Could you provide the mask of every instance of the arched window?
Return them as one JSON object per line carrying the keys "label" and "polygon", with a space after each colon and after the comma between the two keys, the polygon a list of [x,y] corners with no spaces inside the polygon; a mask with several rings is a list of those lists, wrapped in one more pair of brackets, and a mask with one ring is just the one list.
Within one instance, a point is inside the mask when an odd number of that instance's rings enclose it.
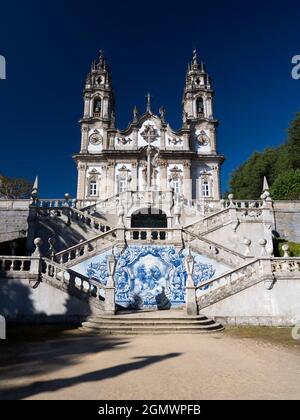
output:
{"label": "arched window", "polygon": [[199,97],[196,102],[196,106],[197,116],[199,117],[204,116],[204,105],[203,98],[201,97]]}
{"label": "arched window", "polygon": [[89,195],[92,196],[97,196],[97,184],[96,180],[91,180],[89,184]]}
{"label": "arched window", "polygon": [[210,195],[209,182],[207,180],[203,180],[205,181],[202,181],[202,196],[205,197],[209,197]]}
{"label": "arched window", "polygon": [[93,115],[96,116],[100,116],[101,114],[101,98],[95,98],[94,100],[93,111]]}

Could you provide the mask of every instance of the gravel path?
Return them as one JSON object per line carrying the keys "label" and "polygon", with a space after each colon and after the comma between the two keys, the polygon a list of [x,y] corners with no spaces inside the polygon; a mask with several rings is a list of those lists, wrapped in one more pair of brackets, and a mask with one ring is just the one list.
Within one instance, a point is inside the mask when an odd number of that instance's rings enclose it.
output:
{"label": "gravel path", "polygon": [[291,349],[260,341],[230,337],[221,333],[210,335],[166,335],[126,337],[90,337],[75,333],[63,338],[36,343],[28,344],[16,353],[12,352],[6,361],[2,353],[0,360],[0,399],[193,399],[300,399],[300,353]]}

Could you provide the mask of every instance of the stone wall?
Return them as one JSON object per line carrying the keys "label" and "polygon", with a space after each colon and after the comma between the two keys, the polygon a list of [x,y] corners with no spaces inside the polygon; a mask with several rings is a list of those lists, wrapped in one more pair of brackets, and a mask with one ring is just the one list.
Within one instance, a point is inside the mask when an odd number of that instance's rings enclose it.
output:
{"label": "stone wall", "polygon": [[27,222],[29,211],[29,200],[20,200],[16,201],[10,200],[0,200],[0,243],[10,241],[17,239],[26,237],[28,228]]}
{"label": "stone wall", "polygon": [[300,243],[300,201],[275,201],[273,204],[274,208],[275,222],[275,231],[279,234],[281,238],[289,240],[295,242]]}
{"label": "stone wall", "polygon": [[238,293],[201,310],[201,313],[225,324],[234,325],[261,325],[266,326],[270,325],[279,326],[286,326],[293,325],[297,320],[300,321],[300,272],[299,277],[291,279],[281,279],[277,281],[271,290],[267,289],[263,281]]}
{"label": "stone wall", "polygon": [[7,321],[24,322],[51,323],[63,322],[64,323],[78,323],[86,318],[93,313],[93,307],[92,309],[87,301],[82,301],[72,296],[61,290],[51,286],[45,283],[41,283],[35,288],[30,287],[28,280],[22,279],[10,279],[0,278],[0,315],[5,317]]}

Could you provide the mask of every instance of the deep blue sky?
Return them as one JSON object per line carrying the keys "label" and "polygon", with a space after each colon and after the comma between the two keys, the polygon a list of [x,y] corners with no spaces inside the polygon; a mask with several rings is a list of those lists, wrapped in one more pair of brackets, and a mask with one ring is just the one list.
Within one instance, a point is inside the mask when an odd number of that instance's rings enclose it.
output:
{"label": "deep blue sky", "polygon": [[230,172],[254,151],[279,144],[286,139],[286,130],[300,103],[300,80],[296,81],[291,78],[291,57],[300,53],[299,31],[300,13],[300,1],[254,0],[201,0],[185,2],[159,1],[51,1],[18,1],[2,2],[0,12],[0,54],[5,56],[7,61],[7,80],[0,80],[0,142],[0,173],[12,176],[23,176],[33,181],[36,174],[40,177],[41,196],[58,197],[69,191],[74,197],[76,189],[76,170],[71,155],[79,151],[80,133],[78,122],[83,110],[82,89],[91,61],[98,56],[99,49],[104,49],[111,68],[117,103],[117,125],[124,129],[131,119],[132,108],[135,104],[143,111],[145,107],[145,93],[151,91],[154,111],[162,104],[167,108],[167,119],[174,128],[180,128],[182,111],[181,102],[187,63],[191,60],[192,48],[196,47],[212,78],[215,91],[215,115],[220,121],[218,132],[218,150],[227,157],[222,173],[223,191],[226,187]]}

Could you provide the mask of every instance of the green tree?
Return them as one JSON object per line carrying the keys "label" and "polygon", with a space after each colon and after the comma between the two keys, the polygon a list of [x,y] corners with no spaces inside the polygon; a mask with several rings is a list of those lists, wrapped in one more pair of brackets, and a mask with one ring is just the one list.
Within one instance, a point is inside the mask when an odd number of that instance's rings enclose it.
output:
{"label": "green tree", "polygon": [[300,169],[300,112],[298,112],[295,118],[292,122],[288,130],[288,138],[285,146],[286,148],[287,161],[286,163],[289,169]]}
{"label": "green tree", "polygon": [[290,170],[279,175],[271,186],[270,191],[271,197],[276,200],[287,200],[300,199],[300,169],[290,169]]}
{"label": "green tree", "polygon": [[32,189],[32,184],[28,180],[21,178],[17,178],[7,177],[0,174],[0,198],[13,199],[23,199],[30,198],[31,193]]}
{"label": "green tree", "polygon": [[267,148],[263,153],[254,152],[248,160],[234,171],[231,176],[230,183],[231,190],[237,199],[258,199],[262,193],[263,179],[265,175],[269,182],[273,182],[276,176],[275,172],[274,161],[276,162],[278,155],[276,148]]}
{"label": "green tree", "polygon": [[[286,173],[290,170],[295,170],[300,169],[300,112],[298,112],[289,127],[287,141],[279,147],[265,149],[263,152],[254,152],[246,162],[240,166],[231,174],[230,183],[231,190],[237,199],[258,199],[262,192],[263,178],[265,175],[270,185],[273,185],[279,176]],[[284,178],[281,178],[276,185],[276,196],[270,195],[275,199],[287,199],[288,196],[297,195],[296,179],[297,175],[294,174],[293,182],[290,174],[289,179],[292,184],[288,187],[290,192],[288,193],[283,186],[279,189],[280,182],[281,184]],[[283,195],[280,195],[280,190]]]}

